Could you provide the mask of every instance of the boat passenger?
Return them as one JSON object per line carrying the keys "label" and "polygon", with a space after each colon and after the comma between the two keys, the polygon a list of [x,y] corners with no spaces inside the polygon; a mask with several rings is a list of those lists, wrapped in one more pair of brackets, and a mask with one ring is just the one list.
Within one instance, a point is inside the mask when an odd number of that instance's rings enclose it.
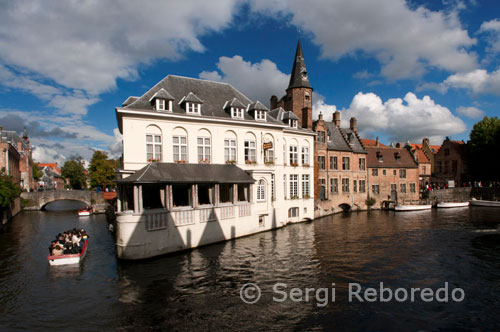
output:
{"label": "boat passenger", "polygon": [[53,250],[52,252],[52,256],[56,256],[63,255],[64,253],[63,247],[61,245],[57,244]]}

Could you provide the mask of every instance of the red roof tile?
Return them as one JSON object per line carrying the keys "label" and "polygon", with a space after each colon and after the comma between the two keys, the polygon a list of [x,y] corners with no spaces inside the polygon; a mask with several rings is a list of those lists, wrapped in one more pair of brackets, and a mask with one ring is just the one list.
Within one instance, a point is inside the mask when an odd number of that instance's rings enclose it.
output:
{"label": "red roof tile", "polygon": [[[370,139],[361,139],[362,142],[365,147],[375,147],[376,145],[376,140]],[[379,147],[384,147],[387,146],[383,144],[379,142]]]}

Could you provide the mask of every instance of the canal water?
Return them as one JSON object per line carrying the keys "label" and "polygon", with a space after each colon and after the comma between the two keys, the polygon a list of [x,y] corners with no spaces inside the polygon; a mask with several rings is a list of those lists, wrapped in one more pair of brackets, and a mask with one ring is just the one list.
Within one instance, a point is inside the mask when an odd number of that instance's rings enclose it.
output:
{"label": "canal water", "polygon": [[[181,331],[231,330],[236,331],[317,331],[328,330],[363,331],[500,330],[500,209],[472,208],[466,209],[438,210],[401,213],[381,211],[334,215],[308,223],[290,225],[284,228],[177,254],[136,262],[116,262],[113,238],[108,230],[104,214],[79,219],[74,211],[58,212],[26,212],[16,216],[0,234],[0,330],[56,330]],[[48,244],[55,234],[74,227],[85,228],[90,235],[88,255],[79,267],[50,267],[47,262]],[[435,291],[448,284],[449,302],[425,302],[417,295],[414,301],[362,302],[355,298],[349,301],[349,284],[358,283],[363,289],[379,288],[381,281],[386,289],[430,288]],[[254,283],[261,288],[261,298],[256,304],[246,304],[240,297],[240,288],[247,283]],[[451,291],[461,288],[466,297],[460,302],[451,299]],[[247,300],[255,300],[256,291],[242,291]],[[315,290],[328,289],[329,299],[324,307],[324,293]],[[314,288],[309,298],[305,298],[305,288]],[[288,299],[282,302],[285,291]]]}

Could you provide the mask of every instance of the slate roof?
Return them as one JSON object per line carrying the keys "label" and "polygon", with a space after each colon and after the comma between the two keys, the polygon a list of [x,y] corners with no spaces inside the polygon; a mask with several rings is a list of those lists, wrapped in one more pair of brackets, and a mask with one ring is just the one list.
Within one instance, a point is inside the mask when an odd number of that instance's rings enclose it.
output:
{"label": "slate roof", "polygon": [[140,98],[136,96],[130,96],[122,103],[122,107],[128,106],[129,105],[136,101],[136,100]]}
{"label": "slate roof", "polygon": [[1,138],[3,142],[5,142],[9,141],[13,147],[17,150],[18,148],[19,141],[22,145],[23,149],[28,149],[28,145],[25,143],[24,139],[19,136],[16,131],[11,131],[3,130],[2,132],[2,136]]}
{"label": "slate roof", "polygon": [[179,103],[186,102],[199,103],[203,103],[203,100],[198,97],[198,96],[191,92],[190,92],[186,95],[188,96],[183,97]]}
{"label": "slate roof", "polygon": [[[359,136],[355,133],[349,128],[339,128],[332,122],[325,122],[325,126],[327,130],[326,137],[327,135],[327,149],[337,151],[345,151],[359,153],[367,153],[363,145],[360,140]],[[328,137],[330,138],[328,141]]]}
{"label": "slate roof", "polygon": [[269,111],[268,108],[259,101],[255,101],[255,102],[250,104],[249,109],[250,110],[262,110]]}
{"label": "slate roof", "polygon": [[255,181],[250,174],[235,165],[223,164],[195,164],[167,163],[153,162],[144,167],[128,177],[117,181],[120,183],[254,183]]}
{"label": "slate roof", "polygon": [[309,82],[307,75],[307,71],[300,42],[299,39],[297,46],[296,53],[294,58],[294,62],[292,68],[292,72],[290,78],[288,89],[293,88],[303,87],[312,88]]}
{"label": "slate roof", "polygon": [[[124,106],[124,109],[156,113],[150,101],[153,95],[161,89],[165,89],[174,99],[172,112],[189,116],[200,117],[197,115],[187,115],[185,111],[179,103],[183,97],[187,97],[191,91],[195,96],[204,102],[201,108],[201,116],[231,119],[231,114],[223,109],[227,101],[236,99],[243,104],[245,108],[253,102],[230,84],[173,75],[168,75],[143,95],[129,105]],[[244,120],[262,123],[262,121],[256,121],[248,112],[244,112]],[[265,118],[267,123],[282,124],[282,123],[269,116]],[[262,103],[256,101],[256,106],[260,108],[267,109]]]}
{"label": "slate roof", "polygon": [[244,104],[236,98],[231,99],[233,100],[227,102],[227,106],[225,107],[233,107],[246,108],[246,105]]}
{"label": "slate roof", "polygon": [[156,98],[159,98],[167,100],[174,100],[174,97],[168,93],[169,92],[162,88],[156,92],[151,98],[150,101]]}
{"label": "slate roof", "polygon": [[[418,168],[418,164],[417,164],[409,150],[405,148],[383,147],[365,147],[368,152],[367,163],[368,168]],[[382,157],[382,161],[381,162],[377,156],[377,152],[381,153]],[[401,159],[397,160],[395,156],[396,153],[399,153]]]}

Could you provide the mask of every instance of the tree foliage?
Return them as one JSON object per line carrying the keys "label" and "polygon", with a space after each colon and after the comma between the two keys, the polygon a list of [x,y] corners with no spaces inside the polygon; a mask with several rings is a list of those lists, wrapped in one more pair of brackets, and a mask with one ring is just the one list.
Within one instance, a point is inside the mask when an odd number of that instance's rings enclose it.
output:
{"label": "tree foliage", "polygon": [[106,152],[96,150],[94,153],[90,162],[89,168],[90,184],[92,188],[96,188],[98,186],[104,187],[113,185],[116,178],[116,174],[114,170],[117,166],[116,165],[116,161],[108,158],[108,156]]}
{"label": "tree foliage", "polygon": [[0,208],[4,208],[8,207],[13,200],[20,195],[20,190],[19,186],[13,180],[11,176],[5,175],[3,172],[0,176]]}
{"label": "tree foliage", "polygon": [[42,178],[43,174],[43,173],[39,168],[38,163],[34,163],[32,167],[32,169],[33,179],[38,182]]}
{"label": "tree foliage", "polygon": [[470,134],[469,151],[470,168],[472,175],[475,179],[486,181],[491,180],[495,181],[500,180],[500,177],[497,171],[497,163],[491,162],[494,157],[500,150],[500,120],[496,117],[491,117],[485,116],[482,120],[474,124]]}
{"label": "tree foliage", "polygon": [[83,161],[82,157],[73,156],[65,162],[61,170],[62,172],[62,176],[68,180],[72,189],[77,189],[77,190],[86,188],[86,180],[85,169],[83,165]]}

